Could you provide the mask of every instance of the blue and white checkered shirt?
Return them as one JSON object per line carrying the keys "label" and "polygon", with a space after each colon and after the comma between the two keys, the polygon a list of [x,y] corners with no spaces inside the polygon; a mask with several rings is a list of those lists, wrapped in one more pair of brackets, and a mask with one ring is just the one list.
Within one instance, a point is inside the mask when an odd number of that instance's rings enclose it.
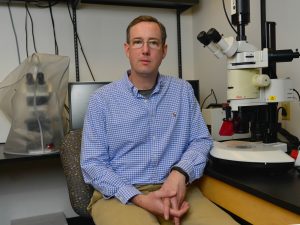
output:
{"label": "blue and white checkered shirt", "polygon": [[85,182],[90,184],[107,198],[115,197],[125,204],[134,196],[141,193],[134,186],[138,185],[163,183],[169,174],[172,167],[181,167],[189,176],[190,183],[202,175],[212,143],[209,133],[200,111],[199,105],[195,98],[191,85],[186,81],[170,76],[159,75],[156,86],[149,98],[146,98],[138,92],[129,79],[126,73],[122,79],[109,84],[99,89],[91,96],[84,123],[81,159],[81,165]]}

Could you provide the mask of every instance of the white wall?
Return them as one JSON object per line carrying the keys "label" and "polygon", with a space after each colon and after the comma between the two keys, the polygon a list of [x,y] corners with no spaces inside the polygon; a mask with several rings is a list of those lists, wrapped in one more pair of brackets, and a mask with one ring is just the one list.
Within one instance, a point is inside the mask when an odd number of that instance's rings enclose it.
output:
{"label": "white wall", "polygon": [[[125,40],[125,33],[128,23],[135,17],[142,14],[153,15],[163,22],[167,30],[168,54],[160,69],[162,73],[178,76],[177,49],[177,30],[175,10],[167,9],[127,7],[99,5],[82,5],[77,12],[78,31],[84,50],[97,81],[112,81],[120,78],[129,66],[127,59],[123,51],[123,44]],[[75,215],[70,206],[64,178],[60,166],[56,164],[32,165],[32,167],[16,166],[12,163],[11,167],[7,166],[7,173],[3,169],[0,174],[0,211],[1,225],[8,225],[10,220],[13,219],[44,214],[60,211],[64,211],[68,218]],[[15,41],[7,7],[3,3],[0,7],[0,28],[1,32],[0,53],[0,81],[4,79],[12,70],[18,66],[18,61]],[[53,7],[53,11],[56,29],[56,34],[60,55],[70,56],[71,60],[69,81],[75,81],[75,75],[73,41],[73,31],[67,8],[62,3]],[[54,54],[54,43],[49,9],[29,7],[34,23],[35,39],[38,52]],[[193,51],[192,20],[191,9],[182,14],[182,35],[183,76],[186,80],[195,78],[194,70]],[[25,9],[21,3],[11,8],[20,46],[21,60],[26,59],[25,42]],[[80,51],[80,67],[81,81],[92,81],[91,77]],[[0,143],[5,141],[9,127],[8,121],[0,114]],[[33,53],[33,49],[30,23],[28,23],[29,43],[29,55]]]}
{"label": "white wall", "polygon": [[[226,102],[226,89],[227,85],[226,68],[226,58],[222,59],[218,59],[207,49],[203,48],[201,43],[194,39],[194,61],[196,77],[200,80],[200,93],[202,101],[210,92],[210,88],[214,90],[217,96],[219,102]],[[296,0],[288,0],[284,1],[278,0],[267,0],[267,11],[266,13],[268,21],[273,21],[277,23],[277,49],[294,49],[299,48],[300,33],[299,26],[299,15],[300,1]],[[230,36],[236,36],[230,27],[223,12],[222,1],[210,0],[201,0],[199,5],[193,8],[193,36],[196,37],[201,30],[207,31],[211,27],[216,28],[219,32],[224,34],[225,37]],[[260,30],[260,1],[256,0],[252,0],[250,3],[251,20],[248,26],[246,26],[246,33],[248,42],[259,48],[261,47]],[[300,78],[299,74],[300,68],[300,59],[294,59],[293,62],[277,64],[277,73],[279,78],[288,77],[292,78],[296,89],[300,92]],[[291,104],[291,120],[283,123],[284,127],[293,134],[300,138],[300,124],[299,120],[300,110],[300,105],[298,101]],[[225,0],[227,11],[230,17],[230,0]],[[214,102],[214,98],[210,98],[211,102],[208,101],[208,104]]]}
{"label": "white wall", "polygon": [[[84,5],[78,11],[78,31],[90,64],[98,81],[108,81],[118,79],[128,67],[127,59],[123,53],[122,47],[125,39],[125,30],[129,21],[136,16],[142,14],[150,14],[159,18],[167,26],[169,49],[168,55],[161,68],[160,72],[177,75],[176,16],[174,10],[96,5]],[[1,224],[7,225],[11,219],[54,212],[63,210],[69,218],[75,215],[70,207],[64,180],[61,169],[58,165],[45,165],[47,169],[41,166],[41,171],[31,168],[25,172],[23,167],[18,167],[9,173],[0,172],[0,212]],[[226,36],[235,36],[227,22],[222,7],[222,2],[215,0],[200,0],[198,5],[182,14],[182,36],[183,76],[187,79],[200,79],[201,100],[208,95],[213,87],[220,103],[226,101],[226,59],[218,60],[195,39],[200,31],[214,27]],[[297,27],[300,4],[299,0],[267,0],[267,19],[277,21],[277,48],[297,48],[300,37],[300,32]],[[9,18],[8,11],[6,5],[0,5],[0,28],[1,32],[0,53],[0,81],[18,65],[15,42]],[[56,32],[60,54],[71,56],[70,75],[70,81],[75,81],[72,26],[65,5],[58,5],[52,8],[55,18]],[[39,52],[54,53],[53,37],[49,13],[47,9],[29,8],[34,20],[35,36]],[[249,42],[260,48],[260,1],[251,0],[251,22],[246,28],[246,32]],[[24,27],[25,10],[22,5],[11,7],[19,40],[22,60],[26,58]],[[300,61],[296,59],[291,63],[278,64],[278,75],[282,77],[288,75],[293,79],[296,87],[300,84],[298,73],[300,65]],[[300,137],[300,125],[296,115],[300,115],[299,103],[293,103],[292,108],[292,120],[285,124],[289,131]],[[90,81],[91,78],[81,54],[80,56],[80,69],[83,81]],[[4,125],[5,120],[0,117],[2,137],[8,129],[8,124]],[[225,1],[229,14],[230,0]],[[33,51],[32,42],[30,42],[30,55]],[[43,186],[42,181],[47,183]],[[11,204],[7,205],[10,200]]]}
{"label": "white wall", "polygon": [[[77,12],[78,32],[86,55],[95,77],[97,81],[110,81],[119,79],[129,66],[127,59],[123,52],[123,44],[125,41],[125,34],[128,23],[135,17],[142,14],[149,14],[155,16],[164,23],[167,29],[168,37],[167,41],[169,46],[168,50],[168,54],[161,67],[161,72],[167,74],[178,76],[177,43],[177,31],[175,10],[169,9],[145,8],[98,5],[82,5]],[[0,80],[7,76],[14,68],[18,66],[18,61],[15,41],[8,11],[7,6],[0,6],[0,28],[2,35],[0,45],[0,60],[1,64],[0,73]],[[53,7],[53,11],[56,29],[56,33],[59,50],[59,54],[69,56],[71,59],[69,81],[75,81],[75,74],[73,40],[73,31],[71,22],[66,5],[58,5]],[[54,54],[54,42],[49,9],[42,9],[34,7],[30,7],[30,11],[34,22],[35,39],[38,52]],[[182,24],[183,42],[183,71],[186,79],[193,79],[192,43],[191,39],[192,29],[192,17],[189,12],[185,12],[182,17]],[[18,6],[11,8],[18,37],[20,47],[21,61],[26,58],[25,37],[25,9],[19,3]],[[92,78],[79,48],[80,68],[81,81],[92,81]],[[5,117],[0,112],[0,122],[2,125],[0,132],[0,143],[5,142],[10,125]],[[28,21],[29,47],[29,56],[34,52],[31,31],[31,25]]]}
{"label": "white wall", "polygon": [[[299,18],[300,0],[288,0],[284,1],[278,0],[267,0],[267,20],[276,22],[276,37],[277,49],[292,49],[294,50],[300,48],[300,42]],[[294,86],[296,90],[300,91],[300,59],[295,59],[291,62],[285,63],[277,63],[277,73],[278,77],[283,78],[289,77],[293,80]],[[291,104],[291,120],[283,122],[284,127],[290,132],[300,138],[300,122],[299,118],[300,112],[300,101],[296,101]]]}

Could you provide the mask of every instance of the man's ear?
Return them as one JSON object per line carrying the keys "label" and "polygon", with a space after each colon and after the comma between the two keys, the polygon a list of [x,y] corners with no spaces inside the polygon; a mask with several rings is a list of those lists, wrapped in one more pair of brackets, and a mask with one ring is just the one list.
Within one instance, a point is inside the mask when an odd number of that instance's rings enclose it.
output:
{"label": "man's ear", "polygon": [[163,57],[164,59],[167,54],[168,46],[166,43],[163,47]]}
{"label": "man's ear", "polygon": [[129,56],[129,45],[126,41],[123,46],[124,50],[125,53],[128,58]]}

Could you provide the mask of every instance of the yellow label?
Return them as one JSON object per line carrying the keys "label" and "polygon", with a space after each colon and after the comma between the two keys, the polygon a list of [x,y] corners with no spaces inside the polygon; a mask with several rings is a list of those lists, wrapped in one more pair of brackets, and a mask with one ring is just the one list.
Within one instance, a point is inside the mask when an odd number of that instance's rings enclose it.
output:
{"label": "yellow label", "polygon": [[268,97],[269,101],[276,101],[277,97],[276,99],[276,96],[270,96]]}

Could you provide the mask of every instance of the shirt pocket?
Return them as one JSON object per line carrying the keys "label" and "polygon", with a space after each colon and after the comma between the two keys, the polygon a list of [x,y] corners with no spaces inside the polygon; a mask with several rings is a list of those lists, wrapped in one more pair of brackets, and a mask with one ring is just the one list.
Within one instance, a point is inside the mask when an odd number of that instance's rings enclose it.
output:
{"label": "shirt pocket", "polygon": [[159,135],[163,136],[167,133],[171,134],[174,130],[179,120],[179,116],[180,116],[177,104],[168,104],[168,105],[162,108],[158,107],[155,117],[155,121],[154,128]]}

